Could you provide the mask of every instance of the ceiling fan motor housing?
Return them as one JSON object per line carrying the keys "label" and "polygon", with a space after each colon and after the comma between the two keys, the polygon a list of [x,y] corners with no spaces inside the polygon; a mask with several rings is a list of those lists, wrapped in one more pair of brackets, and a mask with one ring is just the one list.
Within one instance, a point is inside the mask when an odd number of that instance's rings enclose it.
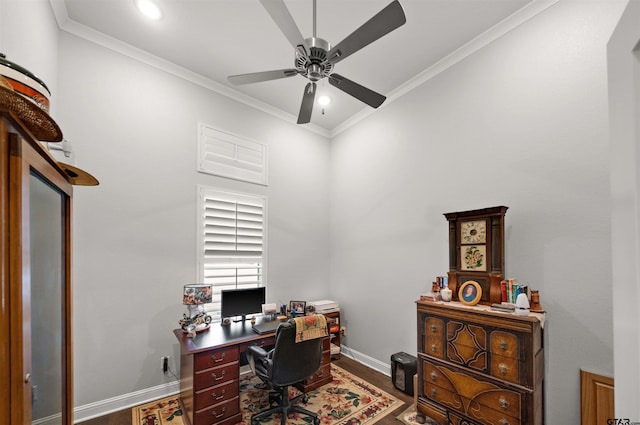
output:
{"label": "ceiling fan motor housing", "polygon": [[300,52],[296,51],[295,66],[298,71],[307,78],[314,82],[319,80],[330,74],[334,65],[327,61],[327,53],[331,47],[329,43],[325,40],[317,37],[310,37],[305,40],[305,48],[307,56],[302,55]]}

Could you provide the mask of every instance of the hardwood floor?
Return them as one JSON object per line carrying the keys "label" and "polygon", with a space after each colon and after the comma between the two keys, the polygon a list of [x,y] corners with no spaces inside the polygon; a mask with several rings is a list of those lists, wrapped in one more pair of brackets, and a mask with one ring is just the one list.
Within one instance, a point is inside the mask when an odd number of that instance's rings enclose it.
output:
{"label": "hardwood floor", "polygon": [[[396,389],[391,382],[391,378],[360,363],[344,356],[337,360],[333,360],[333,363],[355,375],[367,381],[401,400],[403,403],[395,410],[376,422],[376,425],[402,425],[395,417],[405,410],[409,405],[413,403],[413,397]],[[131,409],[126,409],[121,411],[116,412],[80,423],[79,425],[131,425]]]}

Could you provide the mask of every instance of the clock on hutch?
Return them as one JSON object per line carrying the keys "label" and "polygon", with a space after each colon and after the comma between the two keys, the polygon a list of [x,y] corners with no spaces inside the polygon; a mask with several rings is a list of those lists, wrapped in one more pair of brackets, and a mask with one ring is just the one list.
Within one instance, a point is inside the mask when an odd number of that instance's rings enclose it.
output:
{"label": "clock on hutch", "polygon": [[487,208],[467,211],[446,213],[444,214],[449,223],[449,260],[448,287],[452,290],[453,300],[458,300],[458,290],[465,282],[472,281],[477,283],[483,291],[479,303],[484,304],[500,303],[502,298],[500,284],[504,277],[504,217],[508,207],[504,206]]}

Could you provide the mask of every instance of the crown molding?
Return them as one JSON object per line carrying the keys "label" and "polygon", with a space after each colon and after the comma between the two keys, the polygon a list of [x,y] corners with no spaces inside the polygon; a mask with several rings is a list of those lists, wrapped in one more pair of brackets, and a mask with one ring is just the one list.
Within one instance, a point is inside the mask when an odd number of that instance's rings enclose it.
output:
{"label": "crown molding", "polygon": [[[296,124],[297,117],[231,88],[163,59],[69,19],[64,0],[49,0],[56,20],[61,30],[176,76],[290,123]],[[533,1],[439,61],[389,93],[384,104],[377,109],[365,108],[331,130],[312,124],[307,124],[302,128],[320,135],[332,139],[380,109],[385,107],[444,71],[518,27],[559,2],[561,0],[533,0]]]}

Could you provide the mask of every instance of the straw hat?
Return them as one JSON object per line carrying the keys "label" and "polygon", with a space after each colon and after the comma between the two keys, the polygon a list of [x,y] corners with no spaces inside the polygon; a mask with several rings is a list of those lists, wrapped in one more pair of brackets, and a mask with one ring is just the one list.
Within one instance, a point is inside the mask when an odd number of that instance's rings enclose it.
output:
{"label": "straw hat", "polygon": [[58,162],[59,167],[64,170],[73,185],[84,186],[95,186],[100,184],[97,179],[89,173],[83,170],[65,163]]}
{"label": "straw hat", "polygon": [[43,110],[20,94],[16,93],[4,77],[0,76],[0,110],[5,110],[14,113],[31,133],[40,141],[53,142],[58,142],[62,141],[63,137],[61,130],[54,120]]}

